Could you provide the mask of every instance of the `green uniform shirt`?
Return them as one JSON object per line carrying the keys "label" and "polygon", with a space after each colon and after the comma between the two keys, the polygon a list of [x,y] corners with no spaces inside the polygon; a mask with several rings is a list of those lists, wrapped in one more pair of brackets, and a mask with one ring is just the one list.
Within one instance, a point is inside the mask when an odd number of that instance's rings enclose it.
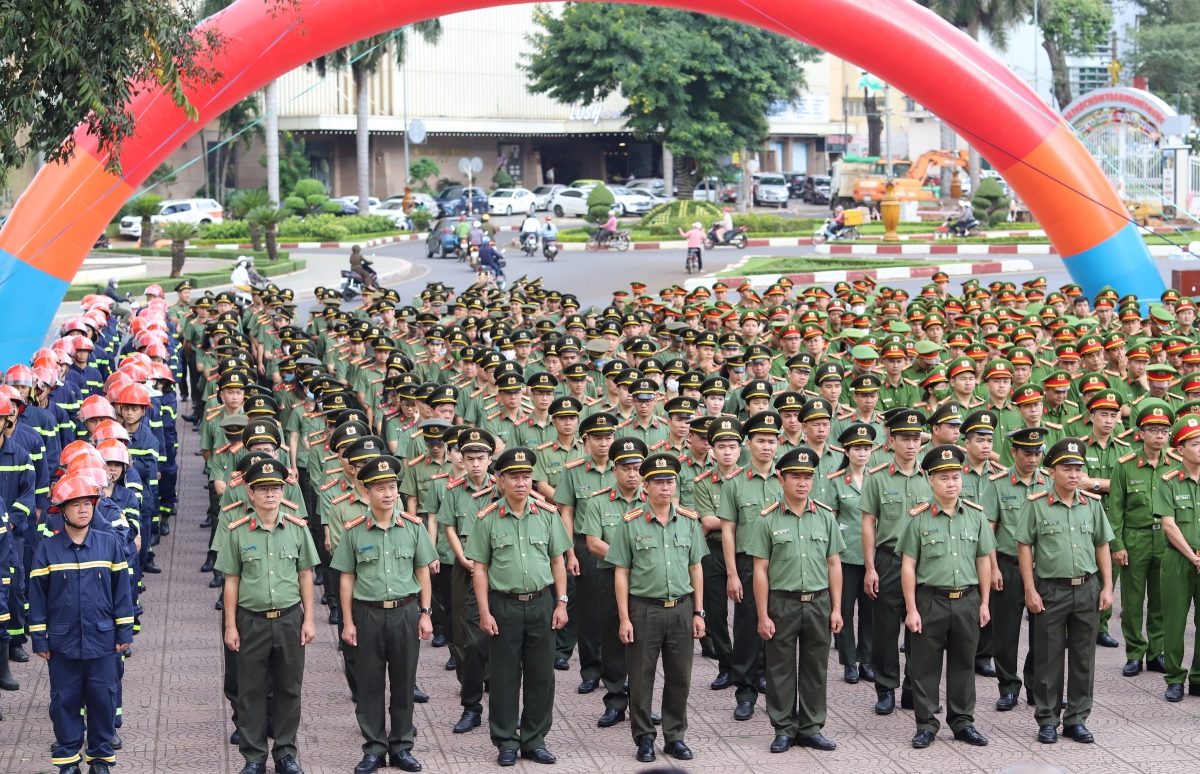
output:
{"label": "green uniform shirt", "polygon": [[489,476],[480,487],[476,487],[467,476],[461,479],[452,478],[441,497],[440,505],[436,513],[438,524],[453,527],[464,549],[478,519],[479,512],[491,504],[496,494],[494,479]]}
{"label": "green uniform shirt", "polygon": [[[678,456],[681,466],[677,495],[679,506],[696,511],[695,490],[701,479],[706,478],[716,465],[709,459],[695,460],[689,449]],[[707,515],[701,512],[701,516]]]}
{"label": "green uniform shirt", "polygon": [[406,497],[416,497],[418,509],[424,501],[429,488],[434,480],[434,476],[452,471],[452,465],[448,458],[443,463],[437,463],[429,454],[406,460],[404,475],[398,491]]}
{"label": "green uniform shirt", "polygon": [[967,501],[959,496],[954,511],[944,511],[935,501],[923,503],[910,511],[906,526],[896,545],[896,551],[916,560],[916,578],[918,585],[926,585],[944,589],[956,589],[979,584],[976,559],[990,554],[995,549],[995,540],[981,505]]}
{"label": "green uniform shirt", "polygon": [[1061,501],[1051,486],[1046,493],[1031,494],[1027,498],[1015,534],[1016,542],[1034,547],[1035,571],[1040,578],[1073,578],[1096,572],[1095,548],[1111,541],[1113,534],[1099,498],[1078,490],[1070,502]]}
{"label": "green uniform shirt", "polygon": [[648,505],[623,515],[621,526],[616,527],[606,558],[608,564],[629,569],[629,595],[666,601],[677,600],[694,592],[688,567],[698,564],[708,552],[696,512],[671,505],[670,514],[664,525],[653,515]]}
{"label": "green uniform shirt", "polygon": [[[882,375],[877,408],[879,412],[887,411],[893,408],[905,406],[911,407],[921,400],[921,390],[918,382],[902,377],[894,388],[889,382],[886,375]],[[879,438],[885,437],[880,433]]]}
{"label": "green uniform shirt", "polygon": [[964,464],[961,476],[962,486],[959,497],[981,505],[983,495],[989,482],[989,477],[1003,471],[1004,467],[990,460],[984,462],[982,468],[978,471],[971,469],[969,460]]}
{"label": "green uniform shirt", "polygon": [[573,544],[556,510],[547,504],[530,498],[522,512],[515,513],[506,499],[496,502],[478,514],[479,522],[472,530],[465,552],[466,558],[489,565],[488,574],[490,588],[504,593],[519,594],[541,591],[552,584],[551,560],[565,553]]}
{"label": "green uniform shirt", "polygon": [[1190,478],[1183,466],[1180,464],[1159,477],[1159,481],[1154,489],[1153,512],[1157,517],[1172,516],[1186,540],[1193,549],[1200,549],[1200,521],[1197,517],[1197,509],[1200,502],[1200,484]]}
{"label": "green uniform shirt", "polygon": [[274,529],[268,531],[254,515],[247,515],[229,524],[226,543],[218,555],[216,569],[223,574],[240,578],[238,605],[256,612],[288,608],[300,602],[299,573],[318,564],[319,558],[306,523],[295,515],[281,510]]}
{"label": "green uniform shirt", "polygon": [[764,509],[769,505],[782,500],[782,491],[773,464],[767,476],[760,475],[752,466],[737,469],[723,482],[716,514],[719,519],[736,523],[735,552],[744,554],[746,543]]}
{"label": "green uniform shirt", "polygon": [[995,524],[994,533],[996,541],[996,551],[1016,558],[1018,552],[1015,534],[1020,516],[1028,496],[1048,489],[1049,481],[1041,471],[1035,471],[1028,485],[1024,483],[1013,469],[1007,469],[989,477],[988,483],[980,502],[989,521]]}
{"label": "green uniform shirt", "polygon": [[828,558],[839,554],[846,548],[833,510],[828,506],[810,498],[802,513],[796,513],[784,501],[769,505],[751,530],[745,545],[746,554],[769,560],[768,574],[769,585],[772,590],[795,592],[815,592],[829,587]]}
{"label": "green uniform shirt", "polygon": [[1116,437],[1115,433],[1110,436],[1106,447],[1101,447],[1093,434],[1089,432],[1085,435],[1084,453],[1086,474],[1090,477],[1095,478],[1111,479],[1118,464],[1118,459],[1131,450],[1130,444]]}
{"label": "green uniform shirt", "polygon": [[534,480],[544,482],[557,491],[558,484],[567,464],[577,459],[583,458],[585,454],[582,440],[573,437],[571,446],[563,446],[556,440],[546,442],[536,447],[537,461],[534,468],[533,475]]}
{"label": "green uniform shirt", "polygon": [[896,548],[897,542],[906,525],[905,519],[910,511],[919,505],[932,499],[932,493],[927,478],[918,465],[914,465],[914,472],[909,476],[904,475],[894,461],[870,468],[859,501],[862,512],[876,516],[876,547]]}
{"label": "green uniform shirt", "polygon": [[[555,490],[554,500],[559,506],[574,507],[576,515],[580,513],[588,498],[598,490],[617,485],[611,461],[606,461],[603,471],[597,467],[591,455],[585,457],[581,457],[566,464],[564,471]],[[575,532],[579,532],[577,522]]]}
{"label": "green uniform shirt", "polygon": [[[632,498],[627,499],[621,495],[616,485],[609,488],[598,490],[587,500],[575,522],[576,531],[581,534],[597,537],[611,546],[618,527],[624,523],[623,517],[637,506],[644,507],[645,495],[640,488]],[[597,558],[597,568],[604,569],[614,567],[607,559]]]}
{"label": "green uniform shirt", "polygon": [[1161,529],[1161,519],[1154,513],[1154,493],[1157,485],[1162,481],[1161,474],[1167,471],[1175,462],[1168,454],[1167,449],[1160,450],[1158,466],[1151,466],[1145,454],[1143,446],[1138,446],[1135,450],[1119,457],[1110,482],[1110,492],[1106,500],[1108,518],[1114,534],[1111,546],[1113,551],[1125,550],[1123,535],[1124,529]]}
{"label": "green uniform shirt", "polygon": [[330,563],[335,570],[354,575],[353,598],[370,601],[382,601],[399,599],[420,592],[421,587],[414,573],[415,569],[426,566],[439,558],[419,517],[395,508],[392,524],[386,529],[379,526],[370,511],[352,522],[338,546]]}
{"label": "green uniform shirt", "polygon": [[670,431],[667,420],[654,416],[644,425],[635,417],[618,425],[617,432],[617,437],[633,437],[642,440],[648,447],[652,447],[656,444],[667,439]]}
{"label": "green uniform shirt", "polygon": [[[845,547],[840,555],[842,563],[862,566],[865,562],[862,540],[862,510],[860,506],[861,489],[855,485],[850,470],[834,471],[825,477],[824,498],[820,500],[834,510],[843,542]],[[867,476],[864,470],[863,484],[865,485]]]}
{"label": "green uniform shirt", "polygon": [[548,417],[545,425],[538,425],[534,416],[530,415],[525,425],[520,428],[520,444],[535,449],[539,446],[548,442],[554,442],[557,438],[557,430]]}
{"label": "green uniform shirt", "polygon": [[504,409],[498,407],[486,416],[479,425],[483,429],[491,433],[495,438],[504,442],[506,449],[522,445],[525,430],[530,418],[520,409],[514,419]]}
{"label": "green uniform shirt", "polygon": [[327,526],[330,534],[331,551],[336,551],[345,532],[359,517],[369,514],[369,504],[351,487],[331,500],[326,518],[323,523]]}

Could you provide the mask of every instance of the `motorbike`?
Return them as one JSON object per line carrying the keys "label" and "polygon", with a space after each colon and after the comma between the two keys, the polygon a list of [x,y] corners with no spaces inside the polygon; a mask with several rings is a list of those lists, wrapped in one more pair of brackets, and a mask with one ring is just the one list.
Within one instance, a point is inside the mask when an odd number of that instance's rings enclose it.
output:
{"label": "motorbike", "polygon": [[[502,258],[498,258],[497,263],[499,269],[494,269],[490,266],[482,265],[478,266],[478,271],[481,278],[486,276],[491,283],[498,289],[502,291],[507,289],[507,278],[503,271],[506,265],[506,261]],[[504,255],[506,251],[501,249],[500,254]]]}
{"label": "motorbike", "polygon": [[820,245],[827,241],[852,241],[857,240],[861,237],[858,229],[854,226],[844,226],[840,232],[835,233],[831,231],[832,224],[832,220],[827,220],[824,224],[815,231],[811,239],[813,245]]}
{"label": "motorbike", "polygon": [[685,269],[688,274],[692,274],[699,269],[700,248],[688,248],[685,265]]}
{"label": "motorbike", "polygon": [[555,240],[547,240],[544,244],[542,252],[547,261],[555,261],[559,249]]}
{"label": "motorbike", "polygon": [[522,249],[526,255],[530,257],[536,253],[538,238],[536,233],[532,232],[528,232],[522,236]]}
{"label": "motorbike", "polygon": [[461,262],[467,262],[469,255],[468,240],[464,237],[459,239],[458,247],[456,251],[457,258]]}
{"label": "motorbike", "polygon": [[631,231],[627,229],[625,230],[619,230],[613,235],[602,245],[599,240],[599,231],[593,234],[585,245],[585,249],[589,251],[596,251],[602,248],[611,248],[621,251],[625,251],[629,249],[631,245]]}
{"label": "motorbike", "polygon": [[714,224],[710,229],[706,237],[705,243],[705,247],[710,250],[717,246],[731,246],[741,249],[747,248],[748,243],[747,228],[743,226],[736,227],[725,232],[722,238],[718,240],[717,235],[717,224]]}
{"label": "motorbike", "polygon": [[[343,299],[350,300],[357,296],[361,295],[364,287],[364,278],[362,274],[349,270],[342,270],[341,275],[343,279],[341,290]],[[376,274],[371,267],[371,262],[363,258],[361,262],[366,272],[370,274],[371,285],[374,285],[376,278]]]}
{"label": "motorbike", "polygon": [[943,224],[936,229],[935,234],[935,239],[975,237],[981,236],[980,224],[977,220],[973,218],[965,224],[959,222],[958,218],[952,216],[944,221]]}
{"label": "motorbike", "polygon": [[480,265],[479,250],[479,245],[470,245],[468,253],[468,263],[471,268],[476,268]]}

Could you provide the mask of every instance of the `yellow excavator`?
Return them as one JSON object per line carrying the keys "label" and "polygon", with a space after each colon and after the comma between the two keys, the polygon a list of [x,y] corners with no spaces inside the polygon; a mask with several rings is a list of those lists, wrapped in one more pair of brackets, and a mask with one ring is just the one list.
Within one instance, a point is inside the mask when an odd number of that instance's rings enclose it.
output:
{"label": "yellow excavator", "polygon": [[[867,161],[835,161],[831,185],[831,207],[840,204],[846,207],[862,202],[875,207],[884,197],[886,183],[886,163],[874,159]],[[936,201],[938,196],[931,190],[926,190],[927,178],[934,167],[967,168],[968,151],[939,151],[926,152],[912,162],[902,161],[892,163],[895,179],[895,192],[899,201]]]}

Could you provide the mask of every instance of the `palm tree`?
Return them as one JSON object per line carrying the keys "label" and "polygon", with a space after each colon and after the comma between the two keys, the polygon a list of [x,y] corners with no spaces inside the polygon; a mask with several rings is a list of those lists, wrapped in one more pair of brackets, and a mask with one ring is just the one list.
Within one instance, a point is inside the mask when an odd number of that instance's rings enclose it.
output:
{"label": "palm tree", "polygon": [[162,230],[164,235],[172,240],[171,249],[171,278],[177,278],[181,276],[186,256],[185,250],[187,240],[193,238],[196,234],[196,227],[191,223],[179,221],[173,221],[164,225]]}
{"label": "palm tree", "polygon": [[[373,36],[319,58],[312,63],[322,77],[331,65],[336,70],[349,65],[356,88],[356,146],[358,182],[358,211],[361,216],[369,213],[370,184],[369,115],[369,78],[378,68],[387,48],[391,48],[397,66],[403,66],[407,51],[407,27],[399,31],[389,43],[388,39],[392,33]],[[410,25],[427,43],[436,44],[440,38],[442,30],[440,20],[435,18]]]}
{"label": "palm tree", "polygon": [[273,261],[277,260],[276,228],[278,224],[289,216],[289,212],[282,208],[276,208],[270,205],[264,205],[251,210],[246,217],[247,221],[262,228],[265,235],[266,247],[269,260]]}
{"label": "palm tree", "polygon": [[[265,134],[261,123],[257,123],[259,115],[259,104],[257,94],[252,94],[237,103],[220,116],[218,123],[218,143],[228,138],[238,137],[247,153],[251,148],[254,139],[265,140]],[[233,156],[232,147],[224,147],[217,153],[216,185],[215,198],[224,204],[227,191],[226,184],[229,163]]]}
{"label": "palm tree", "polygon": [[[259,189],[245,189],[238,192],[232,199],[230,205],[232,213],[236,218],[245,219],[249,212],[259,207],[272,204],[266,189]],[[262,249],[261,242],[261,231],[258,224],[247,220],[253,249],[257,251]]]}
{"label": "palm tree", "polygon": [[142,218],[140,244],[142,248],[152,247],[153,229],[152,217],[158,215],[163,201],[162,197],[152,194],[144,194],[131,202],[132,215]]}

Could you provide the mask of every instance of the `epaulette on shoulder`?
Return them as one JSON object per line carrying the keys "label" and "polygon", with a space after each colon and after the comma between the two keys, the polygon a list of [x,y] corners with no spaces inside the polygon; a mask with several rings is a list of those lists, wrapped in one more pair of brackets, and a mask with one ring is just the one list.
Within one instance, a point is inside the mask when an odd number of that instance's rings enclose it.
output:
{"label": "epaulette on shoulder", "polygon": [[1046,421],[1043,423],[1048,427],[1052,429],[1061,431],[1063,429],[1063,425]]}
{"label": "epaulette on shoulder", "polygon": [[447,490],[453,489],[464,483],[468,479],[465,477],[457,479],[451,477],[447,485]]}
{"label": "epaulette on shoulder", "polygon": [[627,512],[623,517],[625,522],[630,522],[640,517],[644,513],[643,509],[639,508],[632,511]]}
{"label": "epaulette on shoulder", "polygon": [[492,420],[498,417],[503,412],[497,411],[490,414],[486,415],[486,420]]}
{"label": "epaulette on shoulder", "polygon": [[414,514],[410,513],[406,511],[402,511],[401,516],[405,519],[411,522],[418,524],[424,524],[420,517]]}
{"label": "epaulette on shoulder", "polygon": [[494,502],[489,505],[478,512],[477,517],[480,519],[482,519],[489,514],[499,506],[499,502]]}
{"label": "epaulette on shoulder", "polygon": [[1080,414],[1068,418],[1068,423],[1070,423],[1078,421],[1082,418],[1082,414]]}
{"label": "epaulette on shoulder", "polygon": [[826,474],[826,479],[832,481],[844,474],[842,470],[838,470],[830,473]]}
{"label": "epaulette on shoulder", "polygon": [[1028,501],[1034,501],[1040,498],[1048,495],[1048,490],[1043,490],[1043,491],[1028,495],[1027,498]]}
{"label": "epaulette on shoulder", "polygon": [[1173,450],[1168,449],[1166,452],[1167,456],[1174,460],[1178,462],[1182,462],[1182,457],[1178,453]]}
{"label": "epaulette on shoulder", "polygon": [[681,507],[676,508],[677,513],[686,517],[694,520],[698,520],[699,516],[698,512],[694,510]]}
{"label": "epaulette on shoulder", "polygon": [[476,390],[470,393],[469,396],[470,398],[474,398],[484,392],[486,388],[481,387]]}
{"label": "epaulette on shoulder", "polygon": [[564,466],[565,469],[570,469],[582,464],[585,462],[585,458],[581,457],[566,463]]}
{"label": "epaulette on shoulder", "polygon": [[1115,437],[1117,438],[1113,438],[1114,442],[1121,445],[1128,447],[1132,445],[1128,442],[1123,440],[1119,437]]}
{"label": "epaulette on shoulder", "polygon": [[477,499],[482,496],[489,495],[494,491],[494,485],[490,485],[478,490],[471,495],[472,499]]}
{"label": "epaulette on shoulder", "polygon": [[359,524],[363,523],[368,518],[365,514],[357,517],[353,519],[346,521],[343,525],[344,529],[348,531]]}
{"label": "epaulette on shoulder", "polygon": [[910,516],[916,516],[930,508],[930,504],[927,502],[919,505],[909,510],[908,512]]}
{"label": "epaulette on shoulder", "polygon": [[251,516],[247,515],[230,523],[228,526],[228,530],[232,530],[237,527],[250,521]]}
{"label": "epaulette on shoulder", "polygon": [[744,466],[740,466],[734,470],[723,478],[728,481],[738,475],[745,470]]}
{"label": "epaulette on shoulder", "polygon": [[280,504],[294,510],[299,510],[299,505],[292,501],[285,499],[281,499]]}
{"label": "epaulette on shoulder", "polygon": [[412,467],[419,463],[422,460],[423,456],[419,456],[407,461],[407,466]]}
{"label": "epaulette on shoulder", "polygon": [[552,440],[544,443],[540,444],[535,447],[536,450],[542,450],[554,444],[556,440]]}
{"label": "epaulette on shoulder", "polygon": [[284,516],[285,519],[299,526],[307,527],[307,521],[300,517],[290,513],[285,513]]}
{"label": "epaulette on shoulder", "polygon": [[962,499],[963,504],[981,511],[984,510],[983,506],[970,500]]}
{"label": "epaulette on shoulder", "polygon": [[418,428],[409,434],[409,439],[413,439],[417,437],[423,433],[422,429]]}
{"label": "epaulette on shoulder", "polygon": [[1137,456],[1136,452],[1131,452],[1118,458],[1118,463],[1124,463],[1129,461],[1133,459]]}
{"label": "epaulette on shoulder", "polygon": [[612,491],[612,487],[610,486],[601,489],[595,490],[591,493],[591,497],[595,497]]}
{"label": "epaulette on shoulder", "polygon": [[1177,477],[1182,480],[1183,476],[1183,471],[1180,469],[1172,469],[1166,473],[1161,476],[1162,481],[1169,481],[1173,478]]}
{"label": "epaulette on shoulder", "polygon": [[244,504],[241,499],[222,508],[222,512],[227,512]]}
{"label": "epaulette on shoulder", "polygon": [[542,498],[532,494],[530,498],[533,502],[549,511],[556,513],[558,512],[558,506],[553,503],[549,502]]}
{"label": "epaulette on shoulder", "polygon": [[868,474],[874,473],[887,468],[890,463],[885,462],[873,467],[868,469]]}
{"label": "epaulette on shoulder", "polygon": [[779,502],[777,501],[760,511],[760,516],[764,516],[767,515],[774,510],[779,506]]}
{"label": "epaulette on shoulder", "polygon": [[341,465],[333,468],[327,469],[324,471],[327,475],[334,476],[339,475],[342,471]]}
{"label": "epaulette on shoulder", "polygon": [[341,502],[346,500],[352,496],[354,492],[353,491],[349,491],[331,500],[332,504],[338,504]]}
{"label": "epaulette on shoulder", "polygon": [[321,491],[326,491],[337,483],[337,479],[331,479],[331,480],[320,486]]}
{"label": "epaulette on shoulder", "polygon": [[919,382],[917,380],[908,378],[902,378],[902,380],[912,386],[917,387],[919,386]]}
{"label": "epaulette on shoulder", "polygon": [[649,449],[653,451],[662,448],[667,442],[666,438],[651,445]]}
{"label": "epaulette on shoulder", "polygon": [[1116,438],[1123,439],[1128,436],[1134,434],[1138,432],[1139,428],[1131,428],[1124,431],[1115,436]]}
{"label": "epaulette on shoulder", "polygon": [[205,419],[211,419],[216,417],[220,412],[222,410],[222,406],[218,405],[210,409],[208,409],[205,415]]}
{"label": "epaulette on shoulder", "polygon": [[1008,470],[1002,470],[988,477],[988,481],[996,481],[1007,476],[1009,472]]}
{"label": "epaulette on shoulder", "polygon": [[442,473],[434,474],[431,478],[431,480],[437,480],[450,477],[450,472],[444,472]]}
{"label": "epaulette on shoulder", "polygon": [[1089,492],[1082,490],[1078,490],[1080,494],[1085,495],[1083,496],[1096,500],[1101,500],[1101,495],[1093,492]]}
{"label": "epaulette on shoulder", "polygon": [[853,409],[848,409],[843,413],[839,413],[838,418],[839,420],[846,419],[850,417],[855,413]]}
{"label": "epaulette on shoulder", "polygon": [[700,474],[692,479],[693,483],[698,483],[710,474],[710,471],[705,471]]}
{"label": "epaulette on shoulder", "polygon": [[845,454],[845,448],[830,444],[829,448],[836,452]]}
{"label": "epaulette on shoulder", "polygon": [[819,506],[824,509],[832,512],[833,508],[826,504],[814,498],[810,498],[813,503]]}
{"label": "epaulette on shoulder", "polygon": [[1064,400],[1065,403],[1074,407],[1078,407],[1078,403],[1074,401],[1067,399]]}

